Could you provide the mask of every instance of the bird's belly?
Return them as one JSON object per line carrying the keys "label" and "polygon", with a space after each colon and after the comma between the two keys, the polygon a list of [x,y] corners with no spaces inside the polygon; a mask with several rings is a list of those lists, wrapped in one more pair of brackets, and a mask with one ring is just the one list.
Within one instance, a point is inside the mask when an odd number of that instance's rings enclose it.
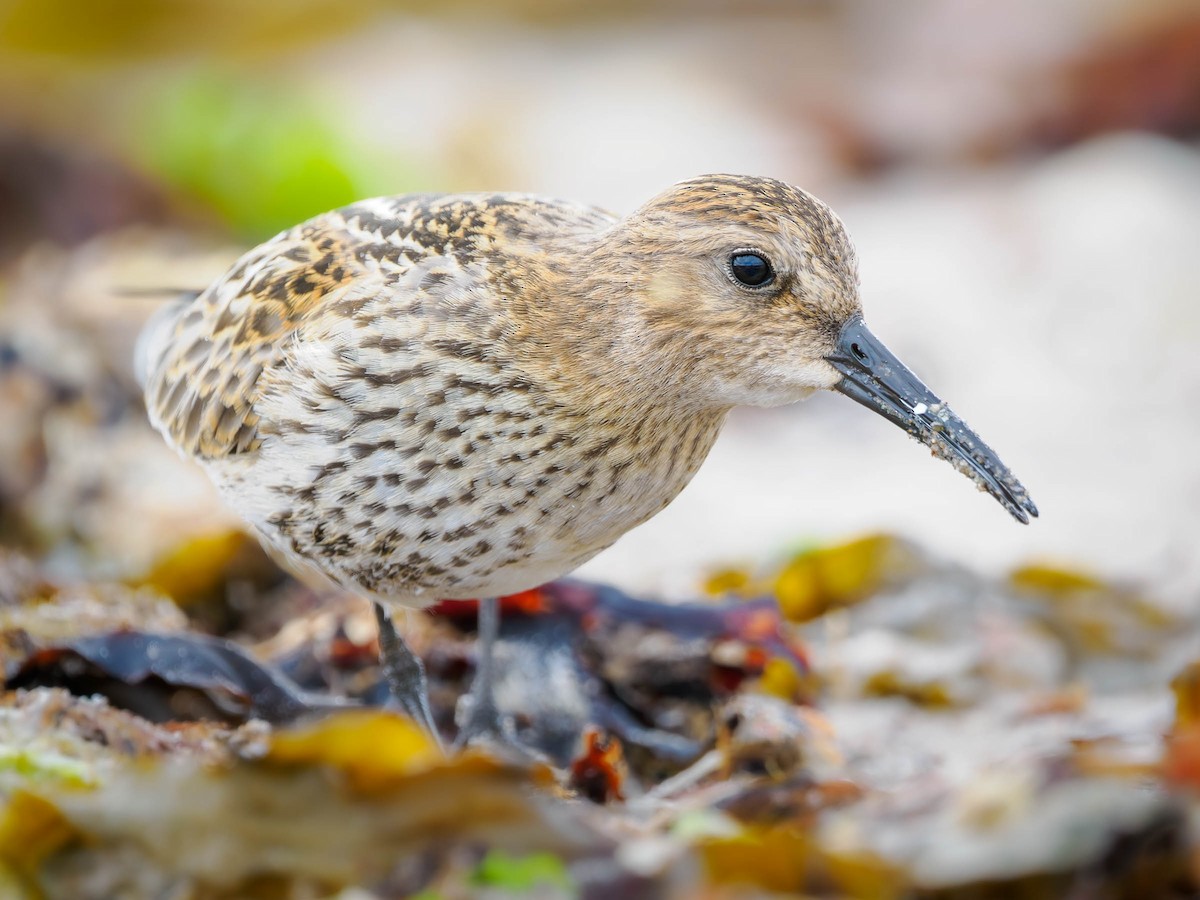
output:
{"label": "bird's belly", "polygon": [[278,553],[355,591],[403,605],[420,606],[442,599],[501,595],[535,587],[573,570],[666,506],[691,478],[715,440],[721,419],[687,425],[640,447],[612,438],[586,440],[543,432],[537,442],[514,440],[483,452],[463,452],[479,439],[469,432],[446,444],[427,442],[418,453],[385,439],[375,450],[345,453],[345,445],[319,453],[324,462],[299,464],[320,449],[281,441],[265,448],[253,464],[215,474],[227,499]]}

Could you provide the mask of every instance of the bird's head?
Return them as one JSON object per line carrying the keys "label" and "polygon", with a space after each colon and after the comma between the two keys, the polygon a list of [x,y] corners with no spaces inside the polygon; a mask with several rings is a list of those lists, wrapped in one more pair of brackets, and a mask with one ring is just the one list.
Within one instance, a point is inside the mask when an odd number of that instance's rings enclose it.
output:
{"label": "bird's head", "polygon": [[991,493],[1022,523],[1038,513],[1027,492],[984,442],[883,345],[865,326],[859,297],[856,255],[843,223],[824,203],[802,190],[774,179],[714,174],[680,183],[648,202],[610,231],[609,260],[616,263],[607,274],[627,286],[633,325],[628,331],[661,364],[654,366],[663,389],[681,392],[681,398],[697,404],[770,406],[793,402],[818,389],[835,389],[894,422]]}

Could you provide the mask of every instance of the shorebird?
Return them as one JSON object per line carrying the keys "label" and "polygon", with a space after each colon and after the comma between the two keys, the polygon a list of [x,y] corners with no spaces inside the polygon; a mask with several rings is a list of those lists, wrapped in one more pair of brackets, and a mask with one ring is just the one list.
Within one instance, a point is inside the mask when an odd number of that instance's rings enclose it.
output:
{"label": "shorebird", "polygon": [[436,736],[421,665],[390,622],[390,611],[453,598],[480,598],[480,658],[469,702],[460,708],[460,741],[503,732],[490,686],[499,596],[538,586],[569,572],[665,507],[697,472],[732,406],[792,404],[819,389],[837,390],[891,420],[977,482],[1022,523],[1038,513],[1024,488],[984,443],[868,330],[862,317],[855,252],[842,222],[825,204],[803,190],[770,178],[710,174],[674,185],[623,219],[594,207],[522,194],[409,195],[368,200],[318,216],[252,249],[203,293],[166,307],[148,324],[138,344],[138,368],[151,421],[177,451],[198,461],[271,552],[294,569],[361,594],[375,603],[385,673],[396,703]]}

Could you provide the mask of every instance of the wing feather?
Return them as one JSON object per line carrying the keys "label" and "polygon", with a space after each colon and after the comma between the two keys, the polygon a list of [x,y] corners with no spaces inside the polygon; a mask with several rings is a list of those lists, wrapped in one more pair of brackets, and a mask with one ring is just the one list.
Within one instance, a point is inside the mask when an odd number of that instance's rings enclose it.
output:
{"label": "wing feather", "polygon": [[242,257],[230,272],[193,300],[167,306],[149,322],[138,343],[138,368],[151,421],[179,452],[206,460],[253,451],[262,441],[258,408],[265,372],[280,366],[296,332],[329,300],[363,277],[362,267],[354,264],[353,237],[343,229],[344,219],[331,214],[271,240]]}

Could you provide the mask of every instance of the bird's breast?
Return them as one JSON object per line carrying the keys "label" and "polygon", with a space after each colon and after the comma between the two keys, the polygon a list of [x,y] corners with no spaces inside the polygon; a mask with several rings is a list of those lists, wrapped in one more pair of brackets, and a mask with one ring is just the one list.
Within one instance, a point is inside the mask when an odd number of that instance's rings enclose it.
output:
{"label": "bird's breast", "polygon": [[[510,371],[472,365],[424,364],[419,360],[405,367],[403,377],[379,378],[335,416],[325,407],[306,420],[303,402],[293,404],[296,421],[279,429],[227,496],[280,551],[309,560],[336,581],[355,590],[417,604],[441,599],[503,594],[530,588],[569,572],[667,505],[690,480],[716,439],[724,414],[681,416],[668,411],[617,409],[570,404]],[[288,394],[294,400],[301,393],[294,384]]]}

